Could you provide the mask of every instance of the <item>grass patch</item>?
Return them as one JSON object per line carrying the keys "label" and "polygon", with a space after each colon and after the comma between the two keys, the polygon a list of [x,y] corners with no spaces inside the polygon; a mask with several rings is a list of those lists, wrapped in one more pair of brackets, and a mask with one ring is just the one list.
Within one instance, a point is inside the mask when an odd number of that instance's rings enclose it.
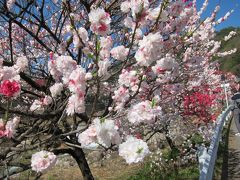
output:
{"label": "grass patch", "polygon": [[199,170],[197,164],[186,167],[182,167],[176,170],[172,169],[165,170],[159,169],[154,168],[154,171],[151,167],[149,163],[146,163],[143,168],[138,171],[135,175],[129,177],[127,180],[173,180],[190,179],[194,180],[199,178]]}

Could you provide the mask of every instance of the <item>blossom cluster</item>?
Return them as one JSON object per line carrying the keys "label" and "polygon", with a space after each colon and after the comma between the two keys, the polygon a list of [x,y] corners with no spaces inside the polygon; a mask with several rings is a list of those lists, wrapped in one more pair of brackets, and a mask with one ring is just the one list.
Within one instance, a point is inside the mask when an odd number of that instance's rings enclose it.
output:
{"label": "blossom cluster", "polygon": [[200,120],[201,121],[208,122],[212,120],[216,120],[216,118],[209,110],[213,108],[213,106],[216,102],[216,94],[213,94],[206,86],[203,91],[202,93],[199,89],[189,93],[189,95],[186,95],[184,98],[183,107],[184,105],[184,115],[189,116],[197,116]]}
{"label": "blossom cluster", "polygon": [[231,31],[228,35],[224,37],[224,41],[227,41],[237,34],[235,31]]}
{"label": "blossom cluster", "polygon": [[218,57],[225,57],[225,56],[233,54],[237,52],[237,48],[233,48],[235,49],[232,49],[228,51],[223,52],[219,52],[217,53]]}
{"label": "blossom cluster", "polygon": [[30,108],[30,111],[32,111],[36,113],[43,113],[45,109],[45,107],[46,107],[52,103],[52,98],[49,96],[44,96],[46,97],[39,99],[41,100],[36,99],[34,100]]}
{"label": "blossom cluster", "polygon": [[53,60],[49,61],[48,66],[49,70],[51,74],[57,82],[57,83],[51,86],[50,90],[52,94],[53,98],[60,94],[63,89],[63,86],[69,87],[68,88],[71,93],[71,95],[69,98],[67,110],[67,114],[69,115],[73,115],[75,113],[81,113],[85,111],[85,103],[84,98],[86,86],[85,84],[86,80],[86,74],[85,69],[84,69],[80,66],[78,66],[74,60],[69,56],[60,56]]}
{"label": "blossom cluster", "polygon": [[25,70],[28,65],[28,60],[26,57],[22,56],[16,59],[16,63],[12,66],[3,66],[3,61],[4,60],[0,59],[0,94],[1,94],[8,97],[15,97],[19,95],[21,90],[20,83],[20,78],[19,73]]}

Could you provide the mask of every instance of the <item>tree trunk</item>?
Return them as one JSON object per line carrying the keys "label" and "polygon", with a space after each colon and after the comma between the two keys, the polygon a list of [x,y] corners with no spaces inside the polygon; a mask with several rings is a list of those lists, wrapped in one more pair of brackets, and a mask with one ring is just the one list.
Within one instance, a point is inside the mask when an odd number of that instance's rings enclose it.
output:
{"label": "tree trunk", "polygon": [[87,161],[85,157],[85,155],[82,149],[80,148],[74,148],[71,154],[76,161],[82,173],[84,180],[94,180],[94,178],[92,174]]}
{"label": "tree trunk", "polygon": [[71,155],[76,161],[80,169],[83,176],[84,180],[94,180],[94,178],[92,174],[86,159],[85,156],[85,155],[82,149],[80,148],[69,149],[71,148],[67,149],[56,149],[53,151],[55,155],[67,153]]}
{"label": "tree trunk", "polygon": [[176,147],[173,142],[172,139],[167,136],[165,136],[168,144],[172,151],[175,147],[176,149]]}

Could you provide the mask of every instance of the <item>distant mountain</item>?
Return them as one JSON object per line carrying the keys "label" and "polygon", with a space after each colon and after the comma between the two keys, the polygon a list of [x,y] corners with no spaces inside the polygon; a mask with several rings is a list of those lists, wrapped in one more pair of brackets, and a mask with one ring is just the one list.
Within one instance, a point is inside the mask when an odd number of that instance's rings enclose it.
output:
{"label": "distant mountain", "polygon": [[[217,40],[222,40],[221,48],[221,52],[227,51],[232,49],[237,48],[237,52],[235,54],[224,57],[219,59],[220,61],[221,66],[220,66],[223,71],[227,72],[231,72],[240,77],[240,28],[230,27],[228,28],[222,29],[221,31],[217,32],[216,39]],[[224,37],[228,35],[230,31],[234,31],[237,32],[237,35],[233,37],[229,40],[228,41],[224,41]]]}

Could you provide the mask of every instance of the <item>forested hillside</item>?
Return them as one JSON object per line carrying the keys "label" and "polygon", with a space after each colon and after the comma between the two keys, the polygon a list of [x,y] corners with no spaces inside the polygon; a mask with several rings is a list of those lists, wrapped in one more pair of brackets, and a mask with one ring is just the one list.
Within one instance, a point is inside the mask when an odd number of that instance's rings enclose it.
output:
{"label": "forested hillside", "polygon": [[[220,58],[221,65],[221,69],[224,71],[232,72],[238,76],[239,78],[240,76],[240,28],[229,27],[229,28],[222,29],[222,30],[217,33],[217,40],[222,40],[221,48],[221,52],[230,50],[234,48],[237,48],[237,52],[232,55],[226,56],[227,57]],[[230,31],[236,31],[237,33],[237,35],[233,37],[229,40],[228,41],[224,41],[224,36],[226,36],[228,35]]]}

